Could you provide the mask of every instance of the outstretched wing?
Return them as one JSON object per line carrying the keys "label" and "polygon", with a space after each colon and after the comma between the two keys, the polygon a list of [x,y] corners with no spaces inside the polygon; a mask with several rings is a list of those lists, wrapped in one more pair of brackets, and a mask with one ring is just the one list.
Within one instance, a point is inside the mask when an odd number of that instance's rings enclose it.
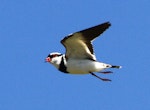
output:
{"label": "outstretched wing", "polygon": [[94,39],[104,32],[111,24],[109,22],[105,22],[105,23],[89,28],[78,32],[76,32],[66,37],[62,40],[61,39],[61,43],[65,46],[66,50],[66,58],[78,58],[78,59],[82,58],[96,60],[96,56],[95,58],[93,47],[91,43]]}

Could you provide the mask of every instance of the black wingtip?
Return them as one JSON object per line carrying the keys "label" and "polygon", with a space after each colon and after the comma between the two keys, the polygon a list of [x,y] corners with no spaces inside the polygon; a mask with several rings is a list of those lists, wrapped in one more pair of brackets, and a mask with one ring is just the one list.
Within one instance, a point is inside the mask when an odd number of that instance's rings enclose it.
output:
{"label": "black wingtip", "polygon": [[107,22],[102,23],[105,24],[107,24],[111,26],[111,24],[108,20]]}
{"label": "black wingtip", "polygon": [[107,22],[105,22],[101,24],[100,25],[106,28],[106,29],[111,26],[111,24],[108,20]]}

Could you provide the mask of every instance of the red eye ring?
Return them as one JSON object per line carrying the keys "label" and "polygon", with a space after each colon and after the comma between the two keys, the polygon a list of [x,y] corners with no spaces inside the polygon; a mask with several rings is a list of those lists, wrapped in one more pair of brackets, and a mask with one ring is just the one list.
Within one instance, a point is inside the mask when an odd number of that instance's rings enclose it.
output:
{"label": "red eye ring", "polygon": [[49,58],[48,56],[45,60],[45,62],[50,62],[51,60],[50,56]]}

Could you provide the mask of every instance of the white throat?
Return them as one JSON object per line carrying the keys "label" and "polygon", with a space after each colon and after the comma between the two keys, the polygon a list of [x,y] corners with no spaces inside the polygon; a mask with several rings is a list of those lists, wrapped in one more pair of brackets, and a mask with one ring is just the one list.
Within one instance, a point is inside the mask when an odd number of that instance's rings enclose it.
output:
{"label": "white throat", "polygon": [[52,58],[52,61],[50,63],[54,65],[58,70],[59,68],[62,60],[63,58],[66,65],[65,55],[64,54],[62,55],[61,56]]}

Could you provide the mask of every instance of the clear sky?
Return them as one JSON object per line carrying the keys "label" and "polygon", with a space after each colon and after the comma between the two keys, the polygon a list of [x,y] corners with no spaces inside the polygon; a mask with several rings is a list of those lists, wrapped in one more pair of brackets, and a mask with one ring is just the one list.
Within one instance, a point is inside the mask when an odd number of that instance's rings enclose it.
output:
{"label": "clear sky", "polygon": [[[74,0],[0,0],[0,80],[0,110],[150,110],[150,42],[150,0]],[[56,68],[49,64],[44,62],[45,57],[51,52],[57,52],[65,53],[65,48],[61,45],[60,40],[67,35],[74,32],[108,21],[113,25],[93,42],[95,48],[95,52],[98,60],[104,62],[112,64],[122,65],[123,69],[110,69],[115,73],[107,75],[103,75],[99,73],[96,74],[102,77],[109,78],[113,81],[111,82],[104,82],[90,75],[70,75],[59,72]]]}

